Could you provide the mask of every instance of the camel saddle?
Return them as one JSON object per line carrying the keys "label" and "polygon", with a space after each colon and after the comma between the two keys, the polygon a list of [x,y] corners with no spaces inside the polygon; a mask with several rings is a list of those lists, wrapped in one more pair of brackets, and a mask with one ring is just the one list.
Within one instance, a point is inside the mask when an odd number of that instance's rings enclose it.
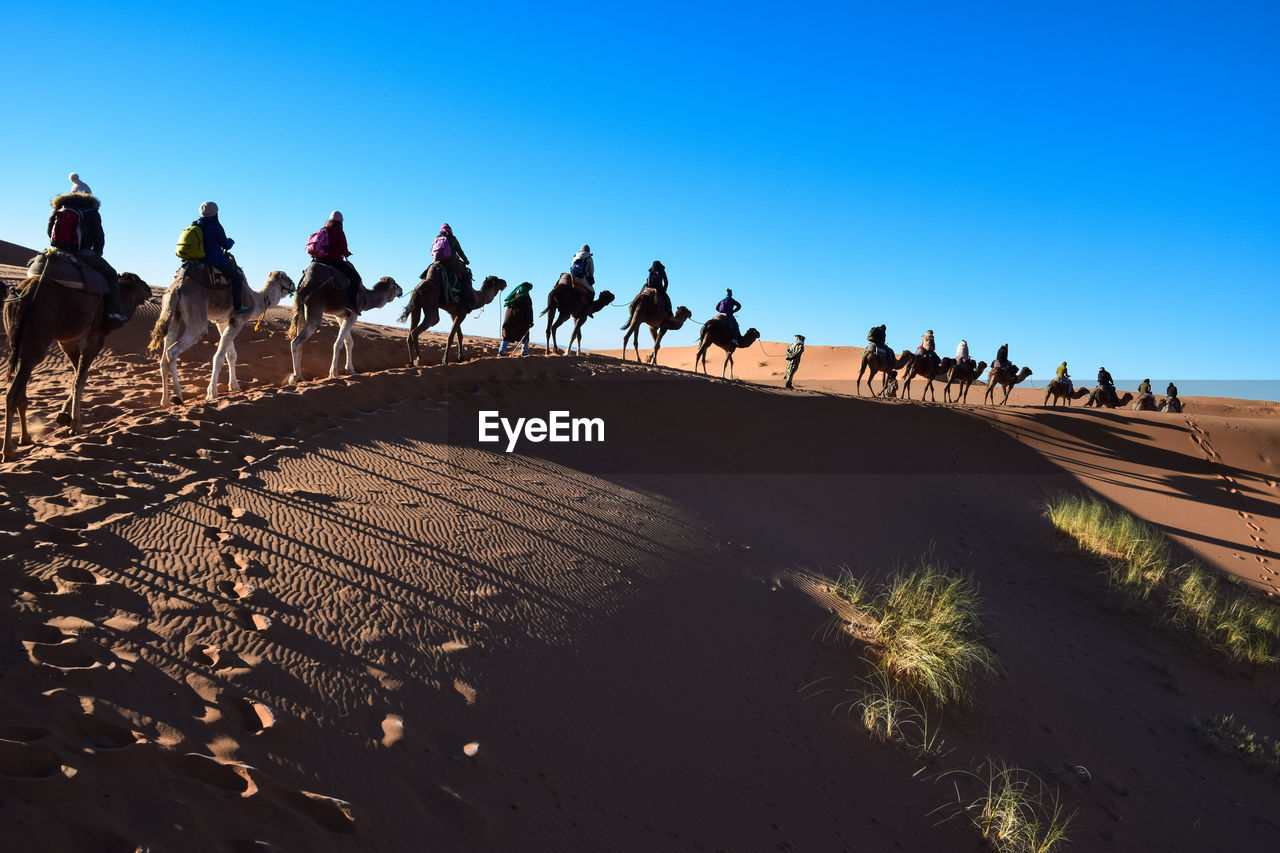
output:
{"label": "camel saddle", "polygon": [[300,300],[305,301],[311,294],[324,287],[335,286],[345,289],[349,284],[345,273],[320,259],[313,259],[303,273],[302,278],[303,284],[295,296],[295,301]]}
{"label": "camel saddle", "polygon": [[435,260],[423,274],[423,278],[428,277],[431,267],[439,267],[442,274],[442,283],[441,304],[450,305],[460,303],[463,285],[470,287],[472,281],[469,268],[464,267],[468,273],[464,276],[459,276],[450,269],[450,265]]}
{"label": "camel saddle", "polygon": [[588,283],[585,279],[573,277],[572,275],[570,276],[573,287],[582,291],[590,298],[594,299],[595,294],[593,286]]}
{"label": "camel saddle", "polygon": [[32,259],[27,266],[28,276],[44,281],[52,281],[70,289],[81,290],[91,294],[106,294],[108,290],[107,282],[100,272],[83,263],[72,253],[50,249]]}
{"label": "camel saddle", "polygon": [[224,290],[230,287],[230,279],[218,268],[201,260],[188,259],[183,262],[182,267],[184,271],[188,270],[192,272],[191,279],[197,282],[206,289],[215,290]]}

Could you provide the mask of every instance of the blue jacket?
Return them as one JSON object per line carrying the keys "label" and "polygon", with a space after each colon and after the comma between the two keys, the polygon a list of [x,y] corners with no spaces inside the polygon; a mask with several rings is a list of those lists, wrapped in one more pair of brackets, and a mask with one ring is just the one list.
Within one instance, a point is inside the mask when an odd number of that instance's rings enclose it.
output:
{"label": "blue jacket", "polygon": [[741,309],[741,304],[731,297],[726,296],[717,304],[716,308],[717,312],[728,315],[733,315],[736,311]]}
{"label": "blue jacket", "polygon": [[231,261],[227,258],[224,252],[231,249],[234,244],[234,240],[228,238],[216,215],[201,217],[193,223],[201,227],[203,234],[203,243],[205,251],[205,262],[216,267],[226,267],[231,265]]}

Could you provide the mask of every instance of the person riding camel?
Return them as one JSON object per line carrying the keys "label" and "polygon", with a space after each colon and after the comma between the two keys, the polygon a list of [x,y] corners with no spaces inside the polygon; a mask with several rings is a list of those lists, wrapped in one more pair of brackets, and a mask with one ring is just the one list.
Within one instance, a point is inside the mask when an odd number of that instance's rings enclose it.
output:
{"label": "person riding camel", "polygon": [[933,330],[930,329],[922,336],[920,345],[917,349],[916,353],[918,357],[926,357],[936,365],[938,361]]}
{"label": "person riding camel", "polygon": [[1113,403],[1118,405],[1119,400],[1111,374],[1107,371],[1105,367],[1100,367],[1097,376],[1097,380],[1098,384],[1103,390],[1106,395]]}
{"label": "person riding camel", "polygon": [[956,351],[956,359],[957,365],[964,368],[968,368],[972,364],[972,360],[970,356],[967,340],[962,339],[957,346]]}
{"label": "person riding camel", "polygon": [[1065,392],[1070,393],[1073,389],[1073,384],[1068,371],[1068,363],[1065,361],[1058,366],[1056,373],[1057,379]]}
{"label": "person riding camel", "polygon": [[233,313],[239,315],[250,313],[252,308],[243,304],[242,299],[247,282],[238,266],[225,252],[232,248],[235,241],[227,236],[218,218],[218,205],[212,201],[206,201],[199,206],[200,218],[193,223],[201,229],[204,249],[204,262],[219,271],[226,277],[230,284]]}
{"label": "person riding camel", "polygon": [[733,340],[736,345],[740,346],[740,329],[736,317],[734,316],[737,311],[741,310],[741,304],[733,297],[731,289],[726,289],[726,296],[717,303],[716,311],[727,318],[731,325]]}
{"label": "person riding camel", "polygon": [[873,354],[877,354],[885,358],[889,357],[886,345],[887,326],[883,324],[871,328],[867,336],[867,341],[872,345],[870,350]]}
{"label": "person riding camel", "polygon": [[[439,263],[447,271],[453,275],[455,281],[454,292],[445,294],[445,303],[456,301],[465,308],[470,309],[471,287],[471,277],[469,269],[469,261],[450,225],[446,222],[442,224],[432,246],[431,253],[434,262]],[[446,275],[446,288],[448,284]]]}
{"label": "person riding camel", "polygon": [[1138,394],[1146,394],[1150,395],[1152,392],[1149,378],[1144,378],[1144,379],[1138,388]]}
{"label": "person riding camel", "polygon": [[588,296],[594,297],[595,272],[593,255],[588,244],[583,244],[581,248],[574,256],[569,267],[569,272],[573,285],[588,294]]}
{"label": "person riding camel", "polygon": [[992,365],[992,371],[1005,369],[1012,373],[1012,367],[1008,357],[1008,349],[1009,345],[1006,343],[999,348]]}
{"label": "person riding camel", "polygon": [[82,263],[101,274],[106,281],[108,291],[103,302],[104,318],[112,329],[128,320],[124,315],[120,294],[118,272],[101,256],[106,242],[99,209],[100,201],[89,192],[88,186],[80,182],[77,173],[71,173],[72,192],[59,194],[51,200],[52,211],[47,222],[47,234],[52,248],[71,254]]}
{"label": "person riding camel", "polygon": [[1166,389],[1166,395],[1170,397],[1177,397],[1178,393],[1178,390],[1176,386],[1173,382],[1170,382]]}
{"label": "person riding camel", "polygon": [[310,256],[333,267],[345,275],[348,280],[347,305],[346,310],[352,314],[358,314],[357,305],[357,296],[362,284],[362,280],[352,263],[346,259],[351,256],[344,231],[343,216],[340,211],[333,210],[320,230],[311,235],[308,241],[307,250]]}
{"label": "person riding camel", "polygon": [[672,314],[672,304],[668,293],[669,281],[663,264],[655,259],[649,270],[645,287],[655,290],[655,304],[659,305],[668,314]]}

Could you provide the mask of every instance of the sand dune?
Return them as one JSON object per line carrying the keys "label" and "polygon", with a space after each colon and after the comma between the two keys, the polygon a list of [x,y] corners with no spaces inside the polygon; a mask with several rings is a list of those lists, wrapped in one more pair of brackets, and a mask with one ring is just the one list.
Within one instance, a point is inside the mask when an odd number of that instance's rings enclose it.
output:
{"label": "sand dune", "polygon": [[[8,816],[0,833],[11,850],[161,850],[927,850],[978,847],[970,829],[935,812],[956,796],[939,771],[998,756],[1037,771],[1079,809],[1072,850],[1268,849],[1277,835],[1274,781],[1198,740],[1192,719],[1225,712],[1275,735],[1280,684],[1273,671],[1242,674],[1110,605],[1097,565],[1054,536],[1040,510],[1047,492],[1092,489],[1166,530],[1188,552],[1270,594],[1277,591],[1275,531],[1280,531],[1280,424],[1263,408],[1234,402],[1176,417],[1128,412],[961,407],[856,399],[818,389],[798,393],[623,363],[607,356],[482,358],[451,367],[406,368],[403,331],[360,324],[354,353],[361,375],[279,388],[289,369],[282,308],[240,337],[242,396],[160,411],[157,367],[141,350],[159,308],[150,306],[112,338],[91,382],[86,435],[66,436],[48,425],[63,395],[61,366],[49,359],[32,389],[41,445],[1,470],[5,581],[14,598],[0,617],[7,643],[0,675],[0,787]],[[842,567],[877,578],[927,551],[979,580],[1002,673],[982,685],[978,709],[942,722],[950,752],[929,768],[869,739],[843,704],[862,665],[855,651],[817,637],[831,606],[822,584]],[[605,420],[604,444],[527,444],[511,455],[476,440],[478,412],[530,415],[560,409]],[[802,380],[845,380],[858,348],[809,348]],[[180,367],[187,398],[202,400],[212,342],[189,350]],[[308,375],[327,371],[332,325],[306,345]],[[769,381],[777,367],[748,351],[738,356],[739,376]],[[471,339],[468,354],[492,356],[493,341]],[[440,358],[440,336],[426,338],[427,358]],[[679,365],[688,348],[670,348],[663,363]]]}

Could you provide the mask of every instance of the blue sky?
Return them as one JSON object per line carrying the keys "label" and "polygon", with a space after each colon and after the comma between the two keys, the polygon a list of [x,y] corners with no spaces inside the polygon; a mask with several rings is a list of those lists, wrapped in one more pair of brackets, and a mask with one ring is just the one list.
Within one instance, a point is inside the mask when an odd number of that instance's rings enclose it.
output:
{"label": "blue sky", "polygon": [[[59,5],[77,24],[53,19],[54,7],[26,2],[5,12],[10,35],[0,61],[0,100],[11,126],[0,140],[0,239],[40,246],[50,198],[76,169],[102,199],[110,261],[158,286],[172,279],[176,236],[205,198],[218,201],[238,258],[256,287],[271,269],[301,272],[306,238],[334,207],[344,211],[354,261],[369,282],[385,274],[412,288],[440,221],[452,223],[478,274],[533,281],[537,305],[582,242],[596,252],[598,284],[629,300],[655,257],[668,266],[674,299],[705,320],[726,286],[744,303],[741,321],[777,341],[800,331],[817,344],[861,344],[869,325],[887,323],[891,346],[913,345],[931,327],[945,352],[966,337],[976,356],[988,358],[1002,342],[1041,378],[1064,358],[1082,378],[1104,362],[1115,376],[1278,378],[1271,349],[1280,275],[1280,6],[1275,3],[936,3],[555,5],[483,3],[450,6],[232,2],[185,6],[127,3]],[[616,308],[587,323],[587,347],[617,347],[625,312]],[[74,46],[83,38],[101,59],[70,66],[54,62],[50,43]],[[1202,344],[1227,343],[1233,364],[1206,363]],[[491,309],[467,327],[492,336],[499,318]],[[693,324],[666,343],[693,343]],[[369,317],[392,323],[399,304]]]}

